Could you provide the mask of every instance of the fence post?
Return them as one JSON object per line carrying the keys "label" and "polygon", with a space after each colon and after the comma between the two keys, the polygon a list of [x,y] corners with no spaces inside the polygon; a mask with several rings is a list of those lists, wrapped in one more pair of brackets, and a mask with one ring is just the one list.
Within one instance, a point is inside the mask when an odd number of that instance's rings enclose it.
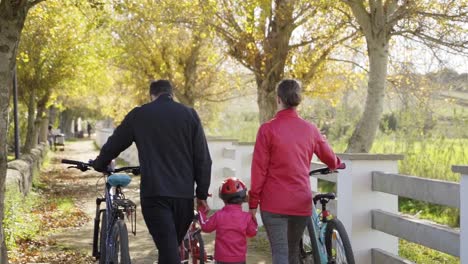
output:
{"label": "fence post", "polygon": [[461,174],[460,183],[460,264],[468,264],[468,251],[466,250],[468,247],[468,166],[452,166],[452,171]]}
{"label": "fence post", "polygon": [[343,223],[350,237],[355,257],[356,263],[365,264],[373,263],[371,254],[372,248],[379,248],[391,253],[398,255],[398,238],[392,236],[376,230],[372,229],[371,209],[382,209],[388,212],[398,213],[398,196],[373,191],[372,186],[372,171],[382,171],[392,173],[398,173],[398,167],[397,161],[404,157],[400,155],[362,154],[338,154],[342,161],[346,163],[347,167],[338,174],[337,187],[337,195],[338,199],[337,208],[337,216]]}
{"label": "fence post", "polygon": [[235,146],[236,140],[217,137],[208,137],[207,141],[212,161],[211,178],[211,182],[209,192],[213,195],[208,201],[210,208],[215,209],[221,209],[224,205],[223,201],[218,197],[218,189],[224,179],[228,177],[238,177],[239,172],[237,165],[238,154]]}

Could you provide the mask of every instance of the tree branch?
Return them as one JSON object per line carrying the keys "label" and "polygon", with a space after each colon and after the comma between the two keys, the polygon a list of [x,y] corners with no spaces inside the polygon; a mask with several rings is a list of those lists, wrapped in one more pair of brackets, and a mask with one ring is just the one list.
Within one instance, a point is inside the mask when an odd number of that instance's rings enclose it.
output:
{"label": "tree branch", "polygon": [[[311,9],[311,6],[309,5],[300,10],[300,11],[292,20],[294,24],[294,28],[296,28],[301,25],[308,21],[309,21],[310,17],[312,17],[318,13],[318,8],[314,8],[309,14],[305,15],[307,11]],[[302,15],[302,19],[301,17]]]}
{"label": "tree branch", "polygon": [[[442,39],[442,37],[438,38],[426,34],[421,32],[407,31],[407,33],[412,35],[423,40],[446,47],[454,51],[459,53],[468,54],[468,40],[464,41],[458,41],[450,42]],[[408,37],[404,33],[403,36]]]}
{"label": "tree branch", "polygon": [[29,9],[38,4],[46,0],[32,0],[27,3],[27,8]]}
{"label": "tree branch", "polygon": [[[455,15],[451,15],[440,13],[433,13],[421,11],[417,11],[416,13],[420,15],[425,17],[429,17],[441,19],[448,19],[453,21],[457,21],[464,22],[468,21],[468,11],[463,12]],[[456,19],[458,18],[463,18],[460,20]]]}
{"label": "tree branch", "polygon": [[371,36],[372,32],[371,19],[370,15],[365,8],[362,0],[341,0],[349,6],[354,14],[356,19],[361,27],[363,31],[366,36]]}
{"label": "tree branch", "polygon": [[293,49],[303,46],[310,44],[317,41],[317,39],[313,38],[313,39],[305,41],[303,41],[297,44],[291,45],[289,45],[289,49]]}
{"label": "tree branch", "polygon": [[368,73],[369,73],[368,69],[365,68],[359,64],[355,62],[350,60],[342,59],[329,58],[326,60],[333,61],[349,63],[355,66],[356,66],[361,69]]}
{"label": "tree branch", "polygon": [[255,95],[253,94],[241,94],[243,95],[239,95],[225,98],[219,99],[212,99],[208,97],[204,98],[205,101],[217,103],[220,102],[224,102],[235,99],[240,98],[251,95]]}

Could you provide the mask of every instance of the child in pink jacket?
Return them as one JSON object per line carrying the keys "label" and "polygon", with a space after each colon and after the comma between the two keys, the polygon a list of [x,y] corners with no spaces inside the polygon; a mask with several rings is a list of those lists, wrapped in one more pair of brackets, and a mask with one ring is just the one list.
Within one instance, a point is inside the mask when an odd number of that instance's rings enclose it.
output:
{"label": "child in pink jacket", "polygon": [[215,249],[214,258],[217,264],[246,264],[247,241],[247,237],[252,237],[256,235],[257,231],[257,223],[254,217],[250,213],[242,211],[242,203],[247,201],[247,189],[244,183],[240,180],[231,176],[225,180],[219,190],[219,197],[224,200],[225,205],[222,209],[218,211],[209,218],[206,215],[207,212],[205,208],[198,208],[200,217],[200,223],[202,231],[207,232],[211,232],[216,230]]}

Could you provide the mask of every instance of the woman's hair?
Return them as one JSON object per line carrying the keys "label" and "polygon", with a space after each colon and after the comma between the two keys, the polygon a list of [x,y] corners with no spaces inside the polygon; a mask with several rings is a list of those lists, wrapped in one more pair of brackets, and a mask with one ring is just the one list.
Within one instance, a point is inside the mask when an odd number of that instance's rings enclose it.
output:
{"label": "woman's hair", "polygon": [[295,107],[299,105],[301,101],[301,85],[297,80],[291,79],[285,79],[281,81],[280,81],[277,86],[277,94],[286,108],[288,108]]}

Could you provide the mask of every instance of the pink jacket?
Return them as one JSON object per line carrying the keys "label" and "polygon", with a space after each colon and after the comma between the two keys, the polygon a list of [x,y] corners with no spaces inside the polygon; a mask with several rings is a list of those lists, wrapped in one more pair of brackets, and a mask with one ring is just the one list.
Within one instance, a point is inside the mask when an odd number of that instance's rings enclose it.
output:
{"label": "pink jacket", "polygon": [[254,210],[260,204],[260,210],[278,214],[309,216],[312,211],[312,196],[309,177],[310,163],[314,154],[332,170],[336,169],[341,163],[319,131],[316,126],[300,118],[294,109],[286,109],[278,112],[274,118],[261,126],[258,132],[254,150],[251,172],[251,188],[249,194],[249,207]]}
{"label": "pink jacket", "polygon": [[257,225],[256,221],[251,214],[243,211],[241,205],[235,204],[228,204],[218,211],[209,218],[206,217],[206,212],[199,210],[200,224],[203,232],[211,232],[216,230],[215,249],[214,260],[222,262],[246,262],[247,242],[247,237],[252,237],[256,235],[257,231]]}

